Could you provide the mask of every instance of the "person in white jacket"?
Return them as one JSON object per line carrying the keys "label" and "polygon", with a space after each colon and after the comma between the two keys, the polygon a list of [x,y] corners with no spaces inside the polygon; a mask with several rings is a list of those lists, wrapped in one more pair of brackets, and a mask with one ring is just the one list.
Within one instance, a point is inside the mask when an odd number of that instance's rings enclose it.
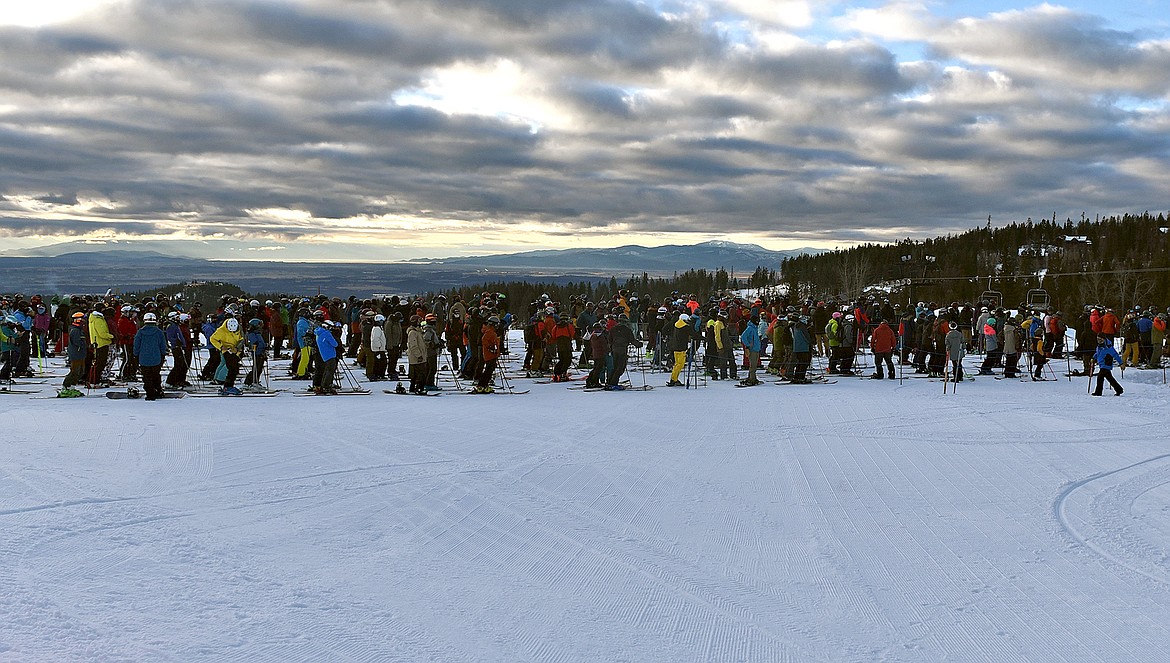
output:
{"label": "person in white jacket", "polygon": [[387,339],[383,329],[386,316],[379,314],[374,317],[374,324],[370,329],[369,347],[370,351],[365,362],[366,376],[369,381],[384,381],[387,367]]}

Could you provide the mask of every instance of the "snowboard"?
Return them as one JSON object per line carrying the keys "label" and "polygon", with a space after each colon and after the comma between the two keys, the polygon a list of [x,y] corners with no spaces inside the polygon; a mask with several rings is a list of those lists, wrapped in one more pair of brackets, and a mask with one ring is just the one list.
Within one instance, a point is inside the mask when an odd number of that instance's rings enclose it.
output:
{"label": "snowboard", "polygon": [[184,392],[188,396],[197,398],[210,397],[240,398],[257,397],[273,397],[281,392],[276,391],[266,392],[242,392],[238,394],[231,395],[227,394],[222,394],[218,391],[202,391],[200,392]]}

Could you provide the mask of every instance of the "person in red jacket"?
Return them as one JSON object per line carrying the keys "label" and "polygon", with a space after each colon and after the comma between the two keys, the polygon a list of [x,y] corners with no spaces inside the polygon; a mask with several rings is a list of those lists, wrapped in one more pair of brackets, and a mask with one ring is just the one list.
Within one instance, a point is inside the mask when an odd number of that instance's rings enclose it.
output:
{"label": "person in red jacket", "polygon": [[117,341],[123,360],[120,372],[121,380],[127,382],[134,380],[138,371],[138,362],[132,350],[134,339],[137,333],[138,329],[135,319],[136,313],[133,307],[129,305],[124,305],[119,312],[120,313],[115,322]]}
{"label": "person in red jacket", "polygon": [[896,346],[897,340],[895,333],[883,319],[873,331],[870,340],[870,345],[874,355],[876,371],[870,378],[875,379],[880,379],[884,378],[883,368],[888,369],[888,379],[896,379],[896,374],[892,358],[893,352]]}

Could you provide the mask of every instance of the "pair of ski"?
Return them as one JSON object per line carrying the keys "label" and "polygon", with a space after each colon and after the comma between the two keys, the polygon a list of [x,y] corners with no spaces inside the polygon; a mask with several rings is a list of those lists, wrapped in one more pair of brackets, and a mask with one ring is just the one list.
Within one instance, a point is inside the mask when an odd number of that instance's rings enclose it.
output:
{"label": "pair of ski", "polygon": [[[136,393],[117,391],[110,391],[105,393],[106,398],[114,400],[122,400],[126,399],[137,400],[145,400],[145,394],[140,392]],[[170,392],[164,392],[157,398],[164,399],[181,399],[189,394],[179,391],[172,391]]]}
{"label": "pair of ski", "polygon": [[0,385],[0,394],[33,394],[38,393],[38,390],[33,390],[13,389],[9,387],[4,385]]}
{"label": "pair of ski", "polygon": [[588,393],[607,391],[638,392],[643,392],[652,390],[655,388],[650,385],[642,385],[644,386],[637,387],[629,386],[619,390],[617,389],[607,389],[603,387],[586,387],[578,390]]}

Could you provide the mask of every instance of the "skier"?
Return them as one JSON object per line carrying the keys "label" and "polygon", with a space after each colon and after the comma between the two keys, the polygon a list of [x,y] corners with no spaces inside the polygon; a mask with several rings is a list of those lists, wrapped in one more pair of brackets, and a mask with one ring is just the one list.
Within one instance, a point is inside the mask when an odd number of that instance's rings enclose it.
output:
{"label": "skier", "polygon": [[586,379],[586,388],[600,388],[608,375],[609,367],[613,360],[610,354],[610,347],[609,336],[606,332],[604,323],[597,321],[591,327],[587,335],[587,342],[590,347],[588,351],[592,359],[592,367]]}
{"label": "skier", "polygon": [[409,391],[414,394],[425,394],[426,350],[423,331],[420,324],[422,320],[419,315],[411,315],[406,335],[406,353],[409,367],[408,372],[410,384]]}
{"label": "skier", "polygon": [[[789,327],[792,340],[791,346],[794,362],[793,372],[790,378],[792,383],[801,384],[806,384],[810,382],[807,377],[807,373],[815,344],[814,338],[809,325],[811,321],[809,316],[801,316]],[[891,367],[891,378],[893,377],[892,366]],[[881,370],[880,363],[877,370]]]}
{"label": "skier", "polygon": [[386,318],[383,314],[376,314],[373,319],[373,325],[370,330],[369,343],[369,353],[366,358],[366,375],[368,380],[373,381],[385,380],[387,364],[387,339],[384,329]]}
{"label": "skier", "polygon": [[339,360],[338,352],[340,345],[338,338],[343,325],[338,320],[331,321],[327,320],[314,330],[315,344],[318,360],[313,381],[313,392],[318,395],[333,395],[337,393],[335,385],[336,368]]}
{"label": "skier", "polygon": [[978,372],[979,375],[993,375],[992,367],[998,364],[1003,352],[1000,346],[997,333],[997,321],[995,317],[988,317],[985,322],[982,331],[986,353],[985,357]]}
{"label": "skier", "polygon": [[557,359],[553,371],[552,382],[568,381],[568,371],[572,363],[573,348],[572,344],[576,334],[576,330],[567,315],[558,315],[551,332],[551,341],[556,351]]}
{"label": "skier", "polygon": [[896,375],[892,358],[897,343],[897,339],[893,330],[884,319],[873,329],[870,341],[871,349],[874,353],[875,373],[869,376],[873,379],[883,379],[883,363],[889,379],[895,379]]}
{"label": "skier", "polygon": [[427,313],[424,318],[423,323],[424,340],[427,352],[426,367],[426,375],[424,381],[425,391],[436,391],[440,390],[437,384],[438,357],[444,346],[444,342],[440,335],[437,316],[432,313]]}
{"label": "skier", "polygon": [[203,381],[213,381],[220,362],[220,351],[211,343],[211,339],[217,329],[219,324],[214,316],[209,313],[205,318],[201,327],[208,349],[208,359],[198,377]]}
{"label": "skier", "polygon": [[758,314],[752,316],[749,323],[740,337],[741,343],[745,346],[745,350],[748,354],[747,360],[748,366],[748,376],[739,383],[746,386],[753,386],[761,383],[756,376],[761,348],[760,318]]}
{"label": "skier", "polygon": [[1003,329],[1004,339],[1003,349],[1004,361],[1004,368],[1003,377],[1008,378],[1015,378],[1018,374],[1019,348],[1021,330],[1017,323],[1016,318],[1012,317],[1005,320]]}
{"label": "skier", "polygon": [[226,365],[226,376],[220,391],[220,395],[238,395],[242,392],[234,386],[239,373],[240,355],[243,348],[244,338],[241,332],[239,320],[233,317],[228,317],[212,335],[210,341],[211,345],[219,351],[220,358]]}
{"label": "skier", "polygon": [[134,339],[138,331],[138,327],[134,320],[136,312],[133,306],[128,304],[121,307],[119,316],[116,322],[117,338],[117,343],[123,362],[119,373],[121,381],[126,382],[133,380],[137,374],[137,364],[132,348]]}
{"label": "skier", "polygon": [[856,375],[852,369],[855,358],[857,340],[859,336],[858,325],[854,314],[845,314],[841,327],[839,352],[840,354],[839,375]]}
{"label": "skier", "polygon": [[[966,352],[967,342],[957,323],[949,324],[950,328],[944,339],[947,357],[950,362],[953,381],[957,383],[963,380],[963,373],[962,360]],[[994,319],[989,318],[987,323],[994,328]],[[992,372],[988,368],[987,373]],[[979,373],[983,374],[982,368]],[[985,360],[984,365],[988,365]]]}
{"label": "skier", "polygon": [[266,363],[268,344],[264,336],[263,320],[253,317],[248,324],[248,329],[245,339],[245,346],[252,360],[250,369],[244,379],[244,384],[251,387],[256,386],[261,386],[263,381],[264,369]]}
{"label": "skier", "polygon": [[1097,342],[1097,349],[1094,355],[1094,361],[1098,367],[1098,371],[1095,389],[1092,396],[1101,396],[1103,391],[1103,382],[1108,381],[1117,396],[1121,396],[1124,390],[1112,375],[1112,369],[1114,365],[1124,368],[1124,362],[1107,337],[1099,336]]}
{"label": "skier", "polygon": [[491,383],[500,353],[499,336],[496,329],[500,322],[499,316],[491,315],[482,326],[482,335],[479,341],[481,362],[478,367],[476,386],[473,390],[474,393],[494,393]]}
{"label": "skier", "polygon": [[66,349],[67,358],[70,366],[70,371],[63,383],[63,389],[68,389],[85,382],[85,369],[88,345],[87,331],[88,327],[84,312],[79,311],[72,314]]}
{"label": "skier", "polygon": [[110,346],[114,341],[114,337],[109,328],[105,315],[97,305],[89,316],[89,338],[94,356],[94,361],[91,367],[90,384],[94,386],[110,386],[104,379],[105,369],[108,363]]}
{"label": "skier", "polygon": [[605,389],[609,391],[619,391],[625,388],[619,384],[622,375],[625,371],[628,360],[628,350],[630,346],[641,349],[642,343],[635,338],[634,332],[625,313],[620,313],[618,317],[618,323],[610,331],[610,354],[612,358],[612,367],[609,371]]}
{"label": "skier", "polygon": [[462,364],[466,355],[466,347],[464,343],[464,325],[463,312],[457,309],[458,300],[449,310],[444,334],[448,351],[451,357],[451,364],[452,370],[458,370]]}
{"label": "skier", "polygon": [[[166,341],[172,357],[172,368],[166,379],[166,385],[174,389],[179,389],[192,386],[187,380],[188,366],[187,361],[188,339],[180,325],[180,318],[185,315],[173,310],[167,317],[168,323],[165,332]],[[157,316],[153,314],[147,314],[155,319],[157,326]]]}
{"label": "skier", "polygon": [[154,401],[163,395],[161,372],[162,365],[167,353],[167,338],[165,333],[157,327],[157,316],[153,313],[146,313],[143,317],[143,327],[136,332],[132,346],[139,368],[142,373],[146,401]]}
{"label": "skier", "polygon": [[[687,362],[687,352],[690,346],[693,329],[690,325],[690,316],[684,313],[679,315],[673,326],[669,341],[669,348],[673,357],[673,366],[670,380],[668,381],[667,386],[682,386],[682,382],[678,379]],[[758,353],[758,341],[756,345]]]}
{"label": "skier", "polygon": [[406,341],[402,325],[403,317],[400,311],[392,311],[387,315],[383,328],[386,340],[386,352],[387,378],[396,381],[401,379],[398,370],[398,362],[401,357]]}

